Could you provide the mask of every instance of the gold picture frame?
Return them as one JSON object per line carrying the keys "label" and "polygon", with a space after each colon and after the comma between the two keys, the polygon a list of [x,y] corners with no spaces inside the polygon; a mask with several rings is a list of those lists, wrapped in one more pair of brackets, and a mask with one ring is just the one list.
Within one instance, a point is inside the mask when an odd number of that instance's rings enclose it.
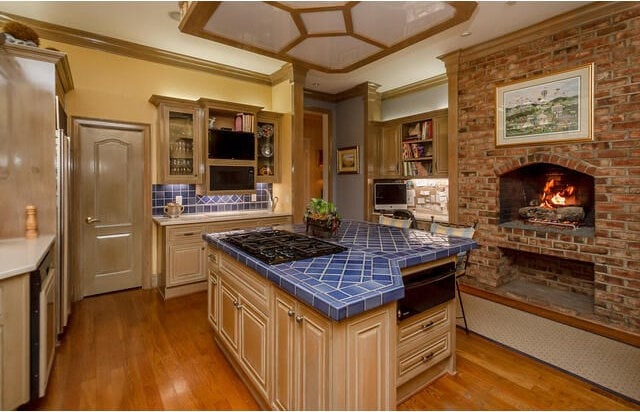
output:
{"label": "gold picture frame", "polygon": [[341,148],[337,150],[337,174],[359,174],[359,153],[358,146],[349,147]]}
{"label": "gold picture frame", "polygon": [[561,143],[593,140],[593,62],[576,68],[503,85],[496,87],[496,146],[529,145],[552,143]]}

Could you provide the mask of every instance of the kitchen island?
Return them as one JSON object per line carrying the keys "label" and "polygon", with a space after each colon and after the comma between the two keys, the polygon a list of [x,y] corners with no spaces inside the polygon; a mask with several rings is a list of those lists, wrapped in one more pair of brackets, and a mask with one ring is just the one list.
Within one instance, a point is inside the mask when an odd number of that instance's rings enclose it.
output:
{"label": "kitchen island", "polygon": [[[438,376],[455,370],[455,308],[452,299],[413,317],[396,321],[396,302],[405,295],[402,276],[455,261],[457,254],[475,247],[473,240],[431,234],[415,230],[404,230],[365,222],[343,221],[341,228],[331,241],[348,248],[341,253],[270,265],[225,242],[224,238],[237,231],[203,235],[209,244],[209,319],[216,333],[216,340],[265,409],[394,409],[397,403]],[[296,233],[304,232],[304,225],[288,225],[277,227]]]}

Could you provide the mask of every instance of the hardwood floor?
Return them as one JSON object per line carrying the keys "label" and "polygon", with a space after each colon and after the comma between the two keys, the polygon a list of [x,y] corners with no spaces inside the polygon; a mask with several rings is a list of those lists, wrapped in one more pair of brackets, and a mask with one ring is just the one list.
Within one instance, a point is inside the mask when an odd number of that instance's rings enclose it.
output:
{"label": "hardwood floor", "polygon": [[[206,318],[206,293],[199,293],[164,301],[155,290],[133,290],[85,299],[74,305],[71,320],[58,351],[46,396],[35,404],[26,405],[24,409],[53,410],[257,410],[258,405],[214,344],[212,332]],[[474,335],[458,331],[458,373],[454,376],[445,376],[399,406],[400,410],[632,410],[640,406],[616,397],[582,381]]]}

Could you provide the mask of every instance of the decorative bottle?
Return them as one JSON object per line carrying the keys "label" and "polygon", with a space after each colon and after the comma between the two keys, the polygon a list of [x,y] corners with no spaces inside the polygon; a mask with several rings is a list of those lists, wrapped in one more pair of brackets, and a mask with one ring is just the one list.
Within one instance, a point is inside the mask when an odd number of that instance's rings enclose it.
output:
{"label": "decorative bottle", "polygon": [[25,209],[26,216],[25,233],[25,238],[30,239],[36,238],[38,235],[37,212],[36,206],[32,205],[28,205]]}

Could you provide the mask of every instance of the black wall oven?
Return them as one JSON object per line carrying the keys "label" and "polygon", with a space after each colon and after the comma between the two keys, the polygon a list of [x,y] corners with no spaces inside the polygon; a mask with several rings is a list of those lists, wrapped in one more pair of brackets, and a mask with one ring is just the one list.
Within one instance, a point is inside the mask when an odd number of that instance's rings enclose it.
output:
{"label": "black wall oven", "polygon": [[234,190],[238,191],[251,190],[255,190],[255,168],[251,166],[221,165],[208,165],[208,172],[209,184],[208,191],[227,191]]}
{"label": "black wall oven", "polygon": [[414,273],[403,275],[403,280],[405,288],[405,294],[404,298],[400,299],[397,304],[397,316],[398,320],[402,320],[425,311],[431,308],[455,298],[455,263],[451,262],[446,264],[430,268]]}

